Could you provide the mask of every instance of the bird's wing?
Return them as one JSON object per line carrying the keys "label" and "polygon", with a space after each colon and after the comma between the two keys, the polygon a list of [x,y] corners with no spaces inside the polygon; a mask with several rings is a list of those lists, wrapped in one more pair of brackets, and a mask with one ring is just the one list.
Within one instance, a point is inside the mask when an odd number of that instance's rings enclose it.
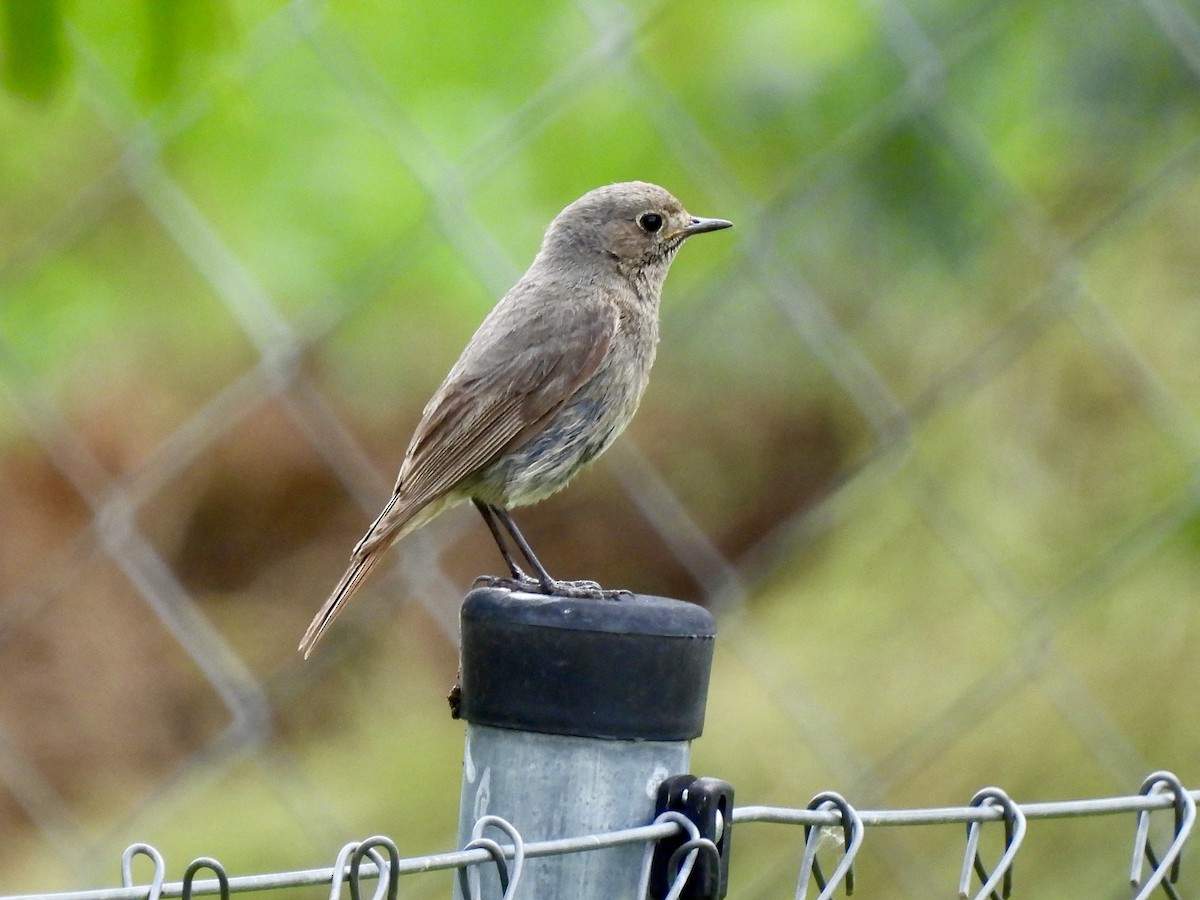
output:
{"label": "bird's wing", "polygon": [[355,552],[388,543],[417,510],[453,488],[504,451],[518,446],[537,430],[532,427],[558,410],[595,372],[608,351],[619,324],[619,310],[613,295],[594,286],[578,286],[567,296],[563,285],[521,282],[489,315],[425,410],[407,451],[391,502]]}

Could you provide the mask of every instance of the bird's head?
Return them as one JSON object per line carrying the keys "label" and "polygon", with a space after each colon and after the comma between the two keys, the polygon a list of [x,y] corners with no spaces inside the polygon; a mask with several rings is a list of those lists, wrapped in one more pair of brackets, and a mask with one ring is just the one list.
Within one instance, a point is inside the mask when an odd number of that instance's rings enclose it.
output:
{"label": "bird's head", "polygon": [[565,208],[548,227],[541,254],[557,264],[579,264],[587,262],[615,263],[626,274],[643,275],[658,272],[663,278],[675,253],[685,240],[693,235],[730,227],[732,223],[723,219],[703,218],[691,215],[675,197],[658,185],[636,181],[611,184],[592,190]]}

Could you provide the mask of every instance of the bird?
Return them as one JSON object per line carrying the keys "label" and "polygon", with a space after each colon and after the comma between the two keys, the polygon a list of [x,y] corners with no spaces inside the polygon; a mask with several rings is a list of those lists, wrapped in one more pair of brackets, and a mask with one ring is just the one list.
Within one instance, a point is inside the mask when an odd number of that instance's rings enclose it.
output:
{"label": "bird", "polygon": [[[688,237],[731,227],[727,219],[694,217],[664,187],[634,180],[597,187],[565,207],[547,226],[540,249],[526,272],[491,310],[426,406],[408,446],[390,500],[354,548],[348,568],[305,632],[298,649],[307,657],[389,547],[451,507],[471,501],[482,516],[513,578],[482,577],[487,583],[554,596],[607,596],[629,592],[604,591],[592,581],[558,581],[551,578],[513,521],[509,510],[538,502],[561,490],[578,472],[610,446],[632,418],[645,390],[658,345],[660,293],[673,258]],[[533,572],[527,575],[514,556],[514,550]]]}

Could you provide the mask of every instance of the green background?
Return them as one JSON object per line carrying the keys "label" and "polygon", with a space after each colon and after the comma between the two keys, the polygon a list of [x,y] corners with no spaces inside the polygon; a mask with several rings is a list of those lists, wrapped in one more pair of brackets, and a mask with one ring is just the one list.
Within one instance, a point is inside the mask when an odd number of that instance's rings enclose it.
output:
{"label": "green background", "polygon": [[[329,865],[342,842],[383,831],[410,857],[453,846],[463,732],[441,700],[455,673],[456,607],[472,578],[501,564],[475,514],[459,509],[412,537],[307,664],[293,647],[387,492],[421,408],[484,313],[531,260],[546,222],[596,184],[636,178],[665,184],[693,213],[730,218],[737,228],[688,243],[666,284],[659,363],[635,425],[600,465],[519,520],[552,572],[710,604],[721,627],[705,734],[693,747],[693,770],[733,782],[739,804],[802,806],[820,790],[838,790],[860,808],[960,805],[989,783],[1024,801],[1130,794],[1158,767],[1196,779],[1200,556],[1200,6],[1183,0],[1031,2],[532,2],[524,5],[208,0],[130,4],[7,0],[0,49],[0,828],[0,893],[116,884],[120,849],[140,839],[163,848],[172,880],[194,856],[218,856],[234,874]],[[1133,817],[1035,822],[1017,860],[1018,897],[1125,897]],[[859,860],[857,897],[951,896],[965,843],[960,827],[871,830]],[[803,838],[798,828],[747,824],[736,839],[731,897],[792,896]],[[406,878],[401,897],[447,896],[448,876]]]}

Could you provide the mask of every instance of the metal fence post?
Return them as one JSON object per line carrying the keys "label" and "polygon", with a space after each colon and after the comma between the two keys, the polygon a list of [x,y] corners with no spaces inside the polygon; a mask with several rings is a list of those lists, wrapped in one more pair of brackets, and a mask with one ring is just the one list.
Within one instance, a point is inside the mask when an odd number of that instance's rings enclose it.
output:
{"label": "metal fence post", "polygon": [[[469,842],[474,823],[485,814],[499,815],[513,824],[527,841],[583,835],[650,823],[654,817],[657,786],[667,777],[688,771],[691,741],[702,730],[715,632],[714,620],[704,608],[677,600],[637,595],[616,600],[564,599],[483,587],[468,594],[462,608],[461,716],[467,721],[459,827],[459,847]],[[644,847],[628,846],[528,860],[514,897],[622,900],[635,897]],[[483,870],[483,897],[499,898],[502,893],[494,866]],[[463,898],[456,880],[454,898]],[[502,834],[487,835],[505,844]]]}

